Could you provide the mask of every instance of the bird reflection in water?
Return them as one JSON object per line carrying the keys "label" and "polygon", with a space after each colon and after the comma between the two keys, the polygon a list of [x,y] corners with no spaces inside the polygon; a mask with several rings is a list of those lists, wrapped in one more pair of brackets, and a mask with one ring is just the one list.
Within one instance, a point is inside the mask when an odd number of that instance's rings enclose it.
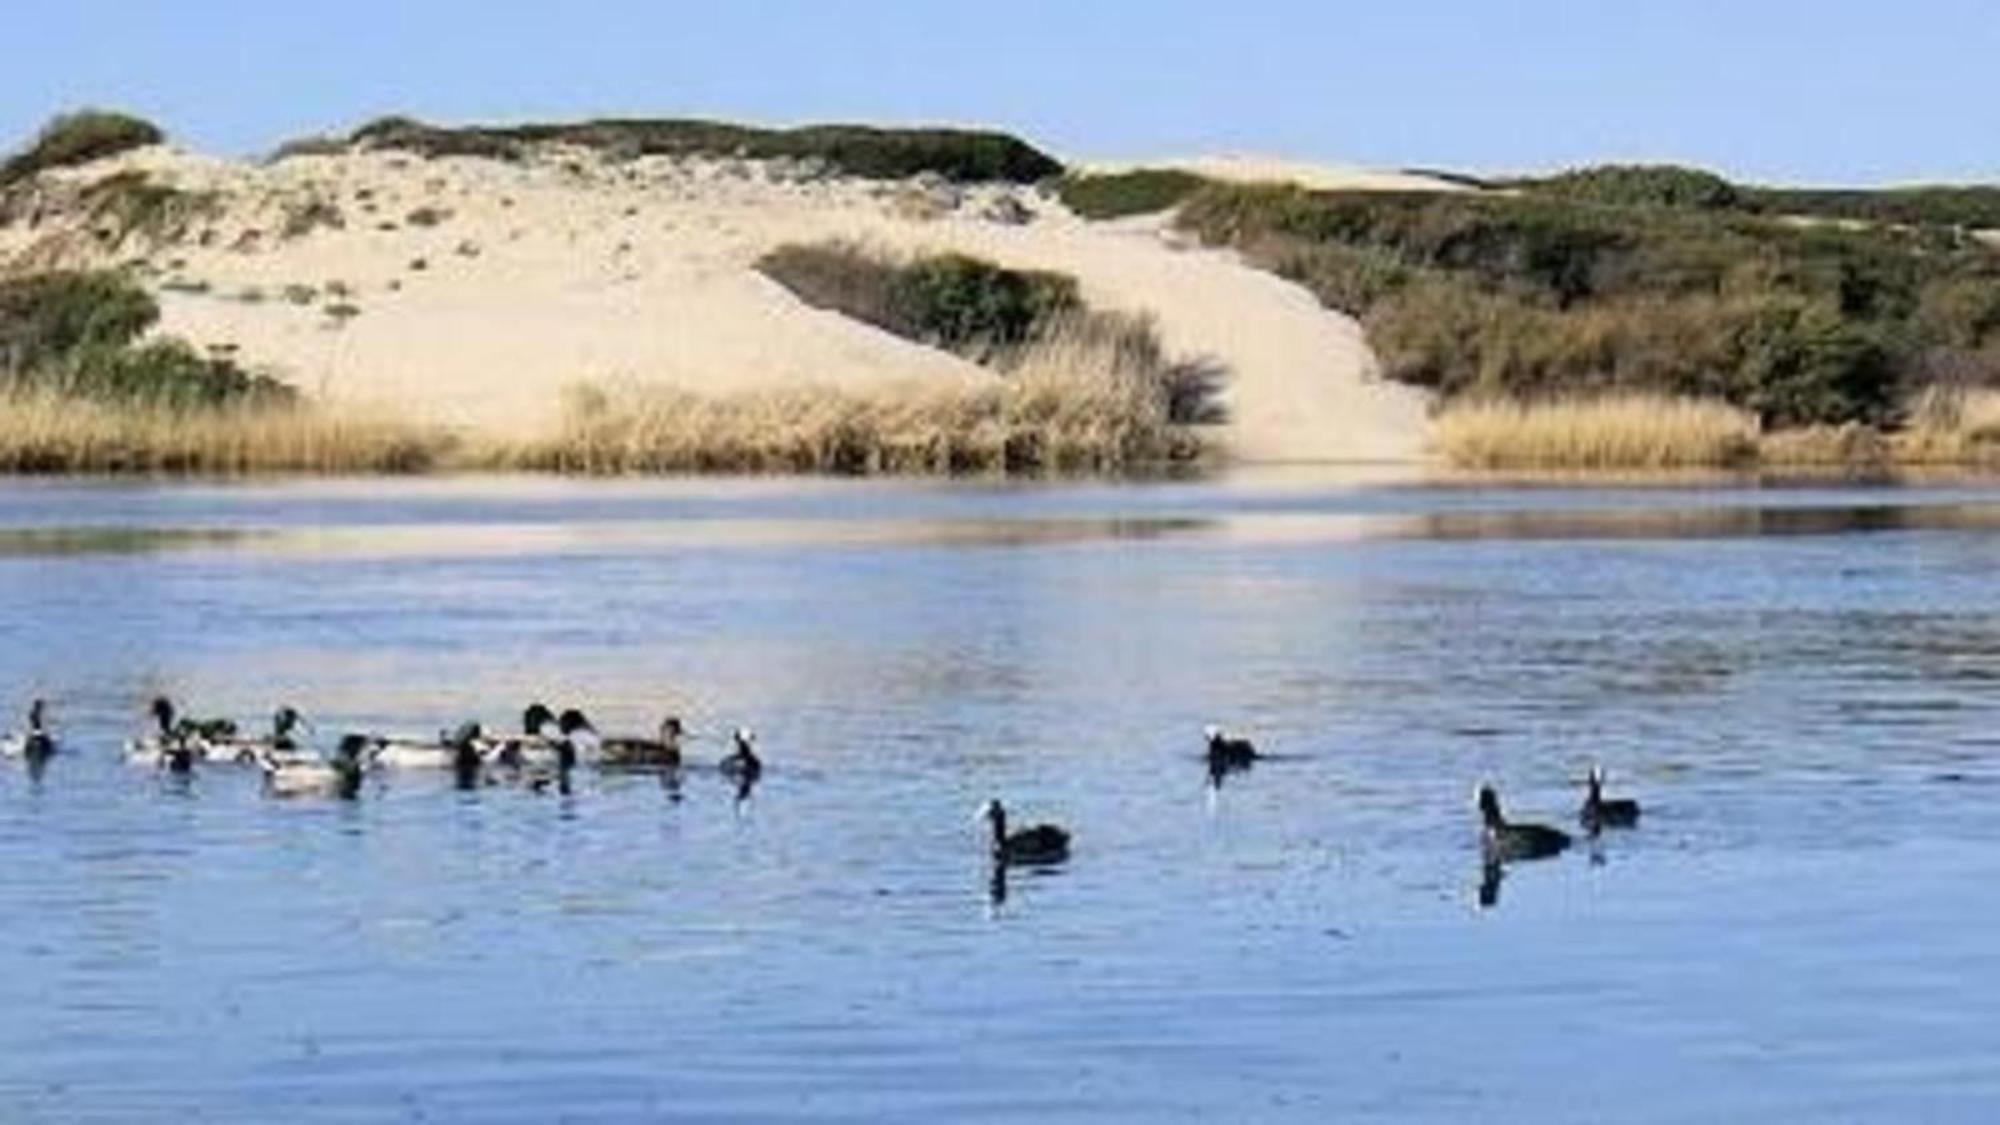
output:
{"label": "bird reflection in water", "polygon": [[1481,875],[1477,890],[1477,902],[1480,909],[1492,909],[1499,904],[1501,885],[1505,875],[1504,867],[1500,863],[1489,860],[1482,863]]}

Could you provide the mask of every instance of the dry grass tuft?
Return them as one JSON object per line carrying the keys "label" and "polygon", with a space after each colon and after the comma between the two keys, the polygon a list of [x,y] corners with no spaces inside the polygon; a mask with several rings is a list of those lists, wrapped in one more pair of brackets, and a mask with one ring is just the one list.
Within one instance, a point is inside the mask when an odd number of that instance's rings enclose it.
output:
{"label": "dry grass tuft", "polygon": [[88,473],[235,474],[298,472],[321,473],[413,473],[433,469],[445,460],[453,443],[446,434],[376,415],[301,406],[242,406],[188,409],[138,405],[110,405],[44,391],[23,390],[0,394],[0,472],[23,474]]}
{"label": "dry grass tuft", "polygon": [[1650,395],[1626,395],[1537,403],[1495,399],[1462,401],[1448,406],[1435,421],[1438,448],[1456,466],[1480,469],[1658,470],[1736,466],[1757,459],[1760,426],[1753,415],[1721,402]]}

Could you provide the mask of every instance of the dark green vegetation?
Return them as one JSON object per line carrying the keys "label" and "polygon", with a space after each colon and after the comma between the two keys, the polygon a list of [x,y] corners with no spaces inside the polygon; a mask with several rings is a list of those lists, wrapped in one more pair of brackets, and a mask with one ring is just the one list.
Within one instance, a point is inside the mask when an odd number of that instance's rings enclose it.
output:
{"label": "dark green vegetation", "polygon": [[1531,194],[1615,206],[1661,206],[1879,224],[2000,229],[2000,186],[1934,186],[1868,190],[1764,187],[1736,184],[1708,171],[1671,165],[1607,165],[1569,171],[1548,177],[1508,180],[1485,185]]}
{"label": "dark green vegetation", "polygon": [[788,129],[766,129],[693,119],[613,120],[500,127],[442,127],[393,116],[364,125],[349,138],[353,143],[407,151],[426,157],[467,156],[513,161],[521,159],[530,146],[553,143],[571,144],[628,159],[651,155],[818,160],[833,173],[890,180],[930,172],[958,182],[986,181],[1035,182],[1062,172],[1059,162],[1017,138],[996,132],[952,129],[884,129],[853,125],[822,125]]}
{"label": "dark green vegetation", "polygon": [[902,337],[953,352],[1008,373],[1041,356],[1055,356],[1058,364],[1136,376],[1159,396],[1167,421],[1177,424],[1210,424],[1224,419],[1218,399],[1225,373],[1208,361],[1175,361],[1165,355],[1149,319],[1089,309],[1080,298],[1075,278],[1054,272],[1013,270],[964,255],[942,254],[902,261],[846,242],[783,246],[760,259],[758,269],[813,307],[834,310]]}
{"label": "dark green vegetation", "polygon": [[1102,220],[1161,212],[1176,207],[1209,183],[1205,178],[1193,173],[1174,169],[1135,169],[1129,171],[1103,174],[1073,173],[1058,181],[1057,190],[1062,202],[1077,214],[1087,219]]}
{"label": "dark green vegetation", "polygon": [[1206,187],[1183,206],[1179,222],[1208,241],[1239,248],[1253,261],[1304,284],[1329,305],[1362,317],[1389,376],[1454,394],[1501,394],[1534,399],[1616,388],[1718,397],[1754,411],[1769,425],[1891,421],[1910,390],[1939,381],[2000,383],[2000,256],[1951,223],[1903,225],[1808,222],[1765,214],[1727,181],[1688,170],[1609,168],[1572,173],[1497,193],[1330,193],[1271,187]]}
{"label": "dark green vegetation", "polygon": [[225,359],[205,357],[180,340],[139,340],[157,320],[159,309],[150,295],[120,274],[108,272],[58,272],[0,281],[0,389],[11,391],[53,391],[110,403],[189,409],[241,403],[285,404],[295,400],[293,389],[268,377],[251,375]]}
{"label": "dark green vegetation", "polygon": [[43,170],[78,165],[163,141],[164,133],[150,122],[121,113],[95,110],[85,110],[59,116],[50,121],[27,147],[0,165],[0,188],[25,179]]}
{"label": "dark green vegetation", "polygon": [[1003,349],[1017,347],[1083,308],[1074,279],[1052,272],[1008,270],[967,256],[946,253],[903,263],[842,242],[784,246],[762,257],[757,267],[812,307],[832,309],[905,338],[983,359]]}
{"label": "dark green vegetation", "polygon": [[158,241],[176,241],[186,236],[193,224],[218,212],[218,201],[213,194],[188,191],[154,182],[142,171],[123,171],[89,185],[84,191],[84,202],[90,216],[92,230],[103,243],[116,248],[135,235]]}

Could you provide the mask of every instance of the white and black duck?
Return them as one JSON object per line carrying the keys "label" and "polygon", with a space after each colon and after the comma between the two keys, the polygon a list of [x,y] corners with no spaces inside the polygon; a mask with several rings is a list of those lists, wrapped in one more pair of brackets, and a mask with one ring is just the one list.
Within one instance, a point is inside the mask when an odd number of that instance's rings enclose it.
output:
{"label": "white and black duck", "polygon": [[282,753],[274,748],[266,748],[255,760],[264,773],[266,791],[274,797],[332,797],[351,801],[359,795],[365,766],[363,759],[368,749],[369,739],[366,735],[351,734],[343,737],[333,755],[324,759],[304,755],[296,751]]}
{"label": "white and black duck", "polygon": [[23,760],[31,764],[46,762],[59,751],[59,743],[47,725],[47,706],[45,701],[39,698],[32,701],[27,713],[26,729],[0,738],[0,757]]}

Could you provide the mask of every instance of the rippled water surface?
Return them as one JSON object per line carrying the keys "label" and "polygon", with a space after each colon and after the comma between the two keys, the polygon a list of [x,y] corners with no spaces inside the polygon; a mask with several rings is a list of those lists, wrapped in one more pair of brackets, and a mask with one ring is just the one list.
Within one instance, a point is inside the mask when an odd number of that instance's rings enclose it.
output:
{"label": "rippled water surface", "polygon": [[[0,781],[0,1120],[1369,1120],[1988,1120],[2000,1103],[2000,575],[2000,491],[1988,486],[1592,489],[1369,485],[1307,476],[1106,487],[735,482],[595,484],[523,480],[228,486],[0,485],[0,689],[10,713],[43,694],[71,751],[35,780],[13,763]],[[346,729],[428,731],[470,716],[504,724],[531,698],[586,707],[603,727],[647,731],[669,710],[688,717],[696,762],[713,762],[730,726],[755,726],[770,769],[742,806],[718,777],[582,776],[569,796],[376,776],[355,803],[269,800],[254,775],[212,770],[181,786],[123,765],[115,748],[156,692],[249,720],[292,701],[326,742]],[[1483,906],[1471,788],[1491,778],[1519,816],[1570,823],[1589,762],[1647,803],[1642,828],[1504,875]],[[971,814],[990,795],[1077,834],[1067,868],[993,885]],[[1210,791],[1198,732],[1227,722],[1281,756]]]}

